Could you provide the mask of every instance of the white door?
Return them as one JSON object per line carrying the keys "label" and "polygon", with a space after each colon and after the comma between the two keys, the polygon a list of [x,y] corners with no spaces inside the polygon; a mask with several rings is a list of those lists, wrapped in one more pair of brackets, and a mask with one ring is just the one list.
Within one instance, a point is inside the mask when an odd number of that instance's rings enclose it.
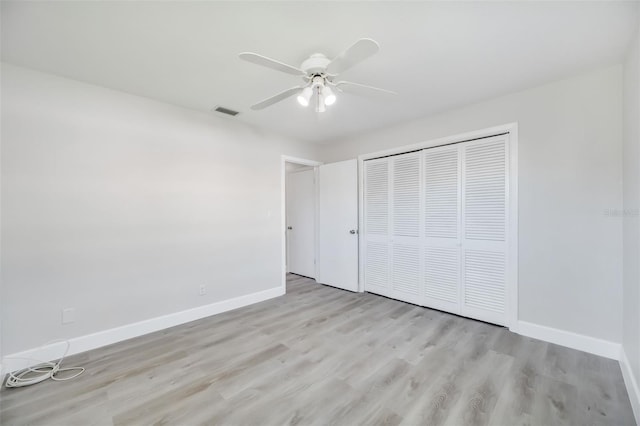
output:
{"label": "white door", "polygon": [[287,245],[288,263],[287,268],[289,272],[313,278],[315,277],[315,193],[314,170],[288,173],[286,186],[287,220]]}
{"label": "white door", "polygon": [[423,150],[424,171],[423,190],[425,207],[424,214],[424,230],[425,268],[424,281],[425,293],[424,306],[460,314],[461,241],[460,236],[461,204],[461,157],[458,145],[453,145]]}
{"label": "white door", "polygon": [[507,323],[507,285],[508,189],[509,181],[507,136],[503,135],[478,141],[466,143],[461,147],[463,168],[462,187],[462,250],[462,298],[461,313],[466,316],[503,325]]}
{"label": "white door", "polygon": [[357,233],[358,211],[357,160],[353,159],[319,166],[319,219],[318,223],[319,231],[318,275],[316,279],[318,282],[351,291],[357,291],[358,283],[358,237]]}
{"label": "white door", "polygon": [[420,190],[421,186],[421,156],[420,152],[415,152],[391,157],[390,162],[391,190],[390,205],[391,203],[390,240],[391,285],[392,291],[391,297],[416,304],[423,304],[423,287],[421,283],[423,259],[423,250],[421,238],[422,195]]}
{"label": "white door", "polygon": [[390,217],[389,213],[390,163],[387,158],[364,161],[364,222],[363,249],[364,265],[363,276],[365,290],[393,298],[390,280],[390,253],[389,223]]}

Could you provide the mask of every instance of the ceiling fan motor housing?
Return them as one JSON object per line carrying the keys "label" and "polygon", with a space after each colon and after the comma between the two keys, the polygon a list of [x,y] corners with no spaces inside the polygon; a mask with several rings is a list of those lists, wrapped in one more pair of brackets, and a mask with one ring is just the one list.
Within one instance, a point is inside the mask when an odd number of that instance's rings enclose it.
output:
{"label": "ceiling fan motor housing", "polygon": [[314,53],[307,59],[302,63],[301,68],[307,75],[320,74],[325,73],[327,66],[332,61],[323,54],[319,53]]}

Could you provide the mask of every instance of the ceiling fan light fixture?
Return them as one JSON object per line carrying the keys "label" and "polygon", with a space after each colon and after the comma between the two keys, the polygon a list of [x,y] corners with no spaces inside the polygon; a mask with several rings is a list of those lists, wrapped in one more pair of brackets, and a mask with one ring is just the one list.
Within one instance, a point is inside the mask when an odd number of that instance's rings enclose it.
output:
{"label": "ceiling fan light fixture", "polygon": [[318,87],[316,99],[317,98],[316,108],[316,112],[321,113],[326,111],[325,99],[324,98],[322,90]]}
{"label": "ceiling fan light fixture", "polygon": [[305,87],[299,95],[298,94],[297,100],[299,104],[305,107],[307,107],[309,104],[311,97],[313,94],[311,87]]}
{"label": "ceiling fan light fixture", "polygon": [[324,100],[324,104],[327,106],[333,105],[337,99],[336,96],[331,88],[327,85],[325,85],[322,91],[322,93]]}
{"label": "ceiling fan light fixture", "polygon": [[304,80],[304,84],[292,87],[263,100],[251,106],[251,110],[261,110],[295,95],[299,104],[305,107],[309,106],[311,102],[315,103],[315,112],[324,112],[327,106],[333,105],[337,99],[335,91],[330,86],[339,87],[338,92],[349,90],[356,94],[363,92],[394,94],[396,93],[375,87],[345,81],[333,82],[338,75],[347,70],[378,52],[380,46],[374,40],[367,38],[361,38],[341,53],[332,59],[320,53],[311,54],[299,67],[292,66],[277,60],[252,52],[244,52],[239,54],[240,59],[275,70],[300,77]]}

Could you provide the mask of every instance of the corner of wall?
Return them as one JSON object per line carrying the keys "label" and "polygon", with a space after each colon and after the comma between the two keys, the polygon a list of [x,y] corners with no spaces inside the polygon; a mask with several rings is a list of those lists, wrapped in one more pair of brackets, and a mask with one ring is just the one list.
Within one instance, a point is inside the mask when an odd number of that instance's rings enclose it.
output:
{"label": "corner of wall", "polygon": [[640,388],[631,368],[631,367],[623,346],[621,350],[620,359],[620,365],[624,381],[630,401],[636,421],[636,422],[640,423]]}
{"label": "corner of wall", "polygon": [[522,335],[567,347],[589,353],[615,360],[620,360],[621,344],[581,334],[528,322],[524,321],[518,321],[517,333]]}
{"label": "corner of wall", "polygon": [[623,66],[623,188],[623,209],[624,213],[623,233],[623,335],[620,359],[620,364],[626,387],[636,420],[640,424],[640,310],[640,267],[640,217],[636,213],[640,205],[640,25],[635,33],[626,54]]}

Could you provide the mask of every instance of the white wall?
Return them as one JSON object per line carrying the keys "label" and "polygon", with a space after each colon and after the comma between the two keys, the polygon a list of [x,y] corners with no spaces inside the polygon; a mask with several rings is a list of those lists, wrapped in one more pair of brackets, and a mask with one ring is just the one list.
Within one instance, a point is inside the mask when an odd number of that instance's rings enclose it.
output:
{"label": "white wall", "polygon": [[[232,121],[122,93],[3,64],[2,73],[2,324],[3,354],[8,354],[38,346],[52,339],[73,337],[281,286],[280,191],[280,154],[314,159],[314,148],[252,129]],[[61,308],[76,308],[76,323],[61,326]],[[198,296],[198,286],[205,283],[209,294]]]}
{"label": "white wall", "polygon": [[624,226],[623,230],[624,238],[624,277],[623,336],[624,361],[628,364],[622,366],[627,369],[625,376],[638,421],[640,421],[640,394],[637,387],[640,382],[640,215],[640,55],[640,31],[634,39],[629,49],[624,66],[624,143],[623,147],[624,199]]}
{"label": "white wall", "polygon": [[622,66],[614,66],[569,79],[364,135],[334,142],[323,150],[323,161],[336,161],[371,152],[514,122],[519,122],[519,309],[520,320],[609,341],[619,343],[622,337],[622,218],[605,215],[605,210],[621,211],[622,205]]}
{"label": "white wall", "polygon": [[[280,154],[332,162],[379,150],[517,121],[520,125],[520,319],[614,342],[622,342],[622,217],[604,212],[622,210],[622,67],[616,66],[420,120],[327,145],[318,150],[223,119],[114,91],[6,65],[2,69],[2,318],[3,354],[9,354],[36,346],[55,338],[68,338],[280,286]],[[75,306],[78,320],[72,325],[60,325],[60,309]],[[197,296],[200,283],[209,286],[207,296]]]}

